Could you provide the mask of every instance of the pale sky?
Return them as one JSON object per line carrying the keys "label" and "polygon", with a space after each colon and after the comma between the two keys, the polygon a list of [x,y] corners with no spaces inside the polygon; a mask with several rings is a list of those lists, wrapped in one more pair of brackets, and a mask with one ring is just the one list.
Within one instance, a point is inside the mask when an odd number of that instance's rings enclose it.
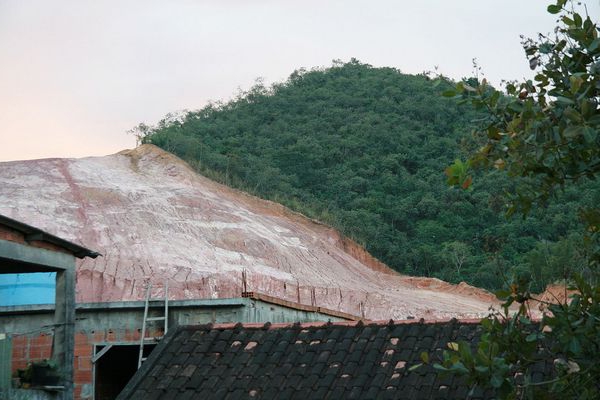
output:
{"label": "pale sky", "polygon": [[[456,79],[471,75],[473,58],[477,58],[486,76],[494,83],[531,76],[519,39],[520,33],[529,36],[553,30],[555,17],[545,12],[549,0],[406,0],[337,1],[231,0],[159,1],[141,0],[96,1],[0,0],[0,161],[54,157],[78,157],[110,154],[135,146],[135,139],[125,132],[141,122],[154,124],[169,112],[198,109],[210,101],[226,100],[249,87],[261,76],[267,84],[284,80],[296,69],[330,65],[333,59],[348,60],[353,57],[371,65],[395,67],[406,73],[418,73],[438,67],[440,72]],[[600,15],[600,0],[588,0],[587,5],[590,15],[597,20]]]}

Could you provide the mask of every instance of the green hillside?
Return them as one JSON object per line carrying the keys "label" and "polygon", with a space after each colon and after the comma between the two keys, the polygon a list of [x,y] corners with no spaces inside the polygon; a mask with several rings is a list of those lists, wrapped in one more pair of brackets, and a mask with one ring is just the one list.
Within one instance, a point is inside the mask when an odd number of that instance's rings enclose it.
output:
{"label": "green hillside", "polygon": [[285,82],[269,87],[257,85],[226,104],[213,104],[179,118],[167,118],[155,127],[139,126],[137,132],[145,143],[152,143],[183,158],[201,173],[226,184],[278,202],[333,226],[362,244],[374,255],[390,266],[404,273],[437,277],[454,282],[463,281],[490,289],[499,287],[504,279],[517,272],[532,271],[537,288],[562,277],[566,268],[580,268],[581,254],[574,244],[581,229],[578,225],[577,210],[581,205],[598,204],[598,185],[574,189],[560,194],[561,200],[544,211],[536,210],[526,219],[504,219],[503,188],[515,183],[494,172],[477,178],[472,190],[464,191],[447,187],[443,170],[464,152],[469,153],[470,133],[481,117],[470,108],[440,95],[451,83],[433,81],[422,75],[406,75],[393,68],[375,68],[354,60],[347,63],[335,62],[331,68],[295,71]]}

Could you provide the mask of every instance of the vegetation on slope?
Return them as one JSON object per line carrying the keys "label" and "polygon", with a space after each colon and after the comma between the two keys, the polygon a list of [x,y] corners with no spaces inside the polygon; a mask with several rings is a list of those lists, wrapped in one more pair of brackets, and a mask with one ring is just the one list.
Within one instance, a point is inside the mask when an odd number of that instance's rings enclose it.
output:
{"label": "vegetation on slope", "polygon": [[365,246],[373,255],[402,273],[436,277],[455,282],[462,281],[492,289],[501,286],[505,278],[518,271],[533,270],[535,289],[542,289],[546,283],[563,277],[565,267],[578,269],[583,256],[574,244],[579,240],[580,229],[576,214],[578,207],[598,203],[598,192],[571,188],[560,194],[561,199],[545,213],[534,211],[525,219],[505,219],[503,191],[516,183],[496,172],[489,172],[475,181],[474,190],[466,191],[447,187],[443,170],[454,160],[474,150],[469,133],[483,116],[471,107],[440,95],[453,82],[433,81],[424,75],[406,75],[393,68],[375,68],[354,59],[347,63],[335,62],[330,68],[296,71],[284,82],[268,87],[259,84],[227,103],[210,105],[177,118],[168,117],[153,128],[141,123],[134,131],[144,143],[152,143],[183,158],[201,173],[224,183],[279,202],[308,216],[326,222]]}

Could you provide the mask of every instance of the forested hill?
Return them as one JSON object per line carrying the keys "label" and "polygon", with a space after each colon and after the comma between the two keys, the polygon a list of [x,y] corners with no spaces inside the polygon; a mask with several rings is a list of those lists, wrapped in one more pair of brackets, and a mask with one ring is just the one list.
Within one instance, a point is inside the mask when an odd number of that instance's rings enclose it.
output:
{"label": "forested hill", "polygon": [[579,268],[579,250],[573,245],[578,228],[577,209],[581,204],[598,204],[598,190],[574,190],[562,194],[562,201],[544,213],[538,210],[526,219],[504,219],[502,189],[510,182],[496,172],[477,177],[471,191],[463,191],[448,187],[445,182],[444,170],[471,140],[471,133],[479,116],[472,110],[440,95],[445,85],[421,75],[406,75],[393,68],[376,68],[354,60],[324,69],[295,71],[285,82],[267,88],[259,84],[226,104],[213,104],[179,118],[167,118],[153,128],[142,124],[136,129],[145,143],[152,143],[183,158],[201,173],[226,184],[278,202],[335,227],[365,246],[376,257],[402,273],[436,277],[455,282],[463,280],[480,287],[495,288],[515,273],[532,270],[536,289],[563,276],[563,268]]}

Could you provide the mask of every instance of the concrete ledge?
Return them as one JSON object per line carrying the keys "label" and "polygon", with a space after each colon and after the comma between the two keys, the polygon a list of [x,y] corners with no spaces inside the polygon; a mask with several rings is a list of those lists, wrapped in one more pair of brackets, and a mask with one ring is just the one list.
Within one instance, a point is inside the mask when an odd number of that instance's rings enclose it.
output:
{"label": "concrete ledge", "polygon": [[[0,249],[1,259],[6,261],[8,265],[3,266],[4,273],[50,272],[56,272],[75,268],[75,257],[70,254],[29,246],[14,242],[0,240]],[[17,266],[11,266],[10,262],[18,264]]]}
{"label": "concrete ledge", "polygon": [[[169,308],[186,308],[190,307],[201,308],[230,307],[242,307],[250,304],[250,300],[246,298],[231,298],[227,299],[202,299],[180,300],[169,300]],[[76,310],[85,311],[125,310],[128,309],[143,309],[145,305],[145,301],[124,301],[122,302],[110,302],[76,303]],[[34,314],[53,313],[55,309],[54,304],[44,304],[40,305],[0,306],[0,315],[23,314]],[[149,308],[163,308],[165,303],[159,302],[149,302]]]}
{"label": "concrete ledge", "polygon": [[348,313],[317,306],[313,306],[285,300],[257,292],[242,292],[242,298],[249,298],[290,308],[303,311],[319,313],[344,319],[354,321],[362,320],[362,318]]}

